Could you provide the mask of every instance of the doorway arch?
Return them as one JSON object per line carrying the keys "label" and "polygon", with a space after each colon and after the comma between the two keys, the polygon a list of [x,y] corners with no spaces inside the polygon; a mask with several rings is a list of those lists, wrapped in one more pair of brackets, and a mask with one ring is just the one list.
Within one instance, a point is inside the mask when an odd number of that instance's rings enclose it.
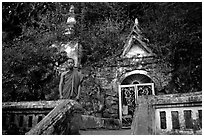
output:
{"label": "doorway arch", "polygon": [[142,70],[136,70],[126,73],[121,81],[121,85],[125,85],[136,84],[151,83],[155,83],[154,82],[151,78],[147,73],[146,71]]}
{"label": "doorway arch", "polygon": [[143,70],[133,70],[135,71],[131,71],[124,74],[123,75],[120,80],[119,91],[118,89],[119,95],[119,117],[122,124],[122,126],[127,127],[132,125],[132,122],[134,115],[138,115],[135,112],[135,108],[136,108],[138,103],[141,103],[137,101],[140,97],[140,96],[147,95],[155,95],[154,88],[154,83],[153,79],[149,76],[147,71]]}

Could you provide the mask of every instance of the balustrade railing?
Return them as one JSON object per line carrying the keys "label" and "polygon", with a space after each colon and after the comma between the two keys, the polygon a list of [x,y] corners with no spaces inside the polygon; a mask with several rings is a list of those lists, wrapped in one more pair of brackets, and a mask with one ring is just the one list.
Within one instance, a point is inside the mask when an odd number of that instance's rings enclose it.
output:
{"label": "balustrade railing", "polygon": [[[74,130],[69,129],[74,125],[74,128],[76,128],[76,127],[74,121],[80,122],[81,112],[83,112],[83,110],[80,104],[79,105],[76,101],[70,100],[59,100],[57,101],[47,101],[25,102],[3,102],[2,105],[2,121],[3,133],[1,134],[26,134],[24,133],[31,135],[31,134],[35,135],[46,134],[78,134],[76,133],[76,129],[75,130],[75,133],[72,133]],[[63,123],[67,123],[67,127],[66,131],[62,128]],[[53,129],[53,131],[50,130]],[[76,119],[77,116],[77,121]],[[74,119],[72,120],[69,119]]]}
{"label": "balustrade railing", "polygon": [[161,134],[165,135],[172,134],[202,134],[202,92],[195,92],[193,93],[177,94],[173,94],[153,96],[143,96],[139,98],[138,99],[138,105],[135,111],[135,113],[133,121],[131,128],[132,132],[132,134]]}
{"label": "balustrade railing", "polygon": [[[47,101],[25,102],[2,102],[2,128],[3,134],[9,134],[44,135],[50,135],[75,134],[79,134],[79,129],[100,128],[116,129],[120,129],[121,125],[118,119],[95,118],[91,116],[82,115],[83,109],[81,105],[77,102],[73,100],[60,100],[56,101]],[[202,92],[196,92],[192,93],[180,94],[156,95],[158,96],[150,95],[145,95],[138,98],[134,116],[131,128],[131,133],[134,134],[178,134],[202,134]]]}

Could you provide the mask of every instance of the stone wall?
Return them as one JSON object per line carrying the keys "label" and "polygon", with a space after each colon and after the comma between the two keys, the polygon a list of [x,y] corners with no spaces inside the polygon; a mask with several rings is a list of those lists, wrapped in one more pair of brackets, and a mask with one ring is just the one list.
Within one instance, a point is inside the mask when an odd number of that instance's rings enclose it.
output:
{"label": "stone wall", "polygon": [[172,134],[202,134],[202,93],[200,92],[194,92],[196,93],[176,94],[163,95],[153,96],[145,96],[138,98],[138,105],[135,111],[134,117],[131,129],[132,130],[132,134],[138,135],[161,134],[165,135]]}
{"label": "stone wall", "polygon": [[[157,60],[151,59],[146,59],[146,63],[144,60],[140,62],[140,64],[137,62],[131,62],[131,59],[127,59],[120,62],[118,62],[118,66],[113,66],[115,65],[104,67],[98,67],[91,71],[92,72],[94,76],[91,81],[89,78],[89,82],[85,81],[87,83],[84,85],[90,88],[82,88],[82,97],[86,99],[82,99],[82,103],[86,110],[87,110],[87,114],[95,116],[98,116],[108,118],[119,118],[119,108],[118,104],[119,100],[118,89],[118,84],[119,86],[124,78],[125,78],[126,74],[135,70],[141,70],[146,71],[147,75],[154,81],[155,85],[155,91],[157,95],[160,90],[161,90],[168,84],[171,79],[171,74],[169,73],[170,69],[165,63],[158,62]],[[94,98],[94,95],[89,96],[91,91],[95,96]]]}

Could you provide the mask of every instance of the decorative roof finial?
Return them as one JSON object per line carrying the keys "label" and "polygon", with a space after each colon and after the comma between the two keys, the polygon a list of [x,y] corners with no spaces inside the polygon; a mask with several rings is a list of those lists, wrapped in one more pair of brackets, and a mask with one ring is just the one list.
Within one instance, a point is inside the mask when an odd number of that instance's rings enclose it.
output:
{"label": "decorative roof finial", "polygon": [[68,35],[73,33],[74,29],[74,25],[76,24],[75,14],[74,11],[74,7],[75,6],[71,5],[69,11],[69,17],[67,19],[67,23],[66,21],[67,27],[65,30],[65,34],[67,35],[68,33]]}
{"label": "decorative roof finial", "polygon": [[139,23],[137,18],[135,18],[135,24],[137,27]]}
{"label": "decorative roof finial", "polygon": [[139,23],[137,18],[136,17],[135,22],[133,28],[133,32],[135,33],[137,38],[143,41],[148,42],[150,41],[142,35],[142,32],[139,28]]}
{"label": "decorative roof finial", "polygon": [[74,13],[74,7],[75,6],[71,5],[69,11],[69,13]]}
{"label": "decorative roof finial", "polygon": [[135,20],[134,28],[133,26],[134,32],[136,32],[137,34],[141,34],[142,33],[138,26],[139,26],[139,23],[137,17]]}

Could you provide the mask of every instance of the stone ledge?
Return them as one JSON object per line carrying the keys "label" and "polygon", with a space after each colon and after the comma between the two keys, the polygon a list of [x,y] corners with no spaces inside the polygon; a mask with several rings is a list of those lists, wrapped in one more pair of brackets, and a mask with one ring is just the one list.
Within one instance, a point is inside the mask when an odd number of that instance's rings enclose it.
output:
{"label": "stone ledge", "polygon": [[25,109],[29,108],[30,109],[41,108],[45,109],[43,108],[47,109],[45,108],[50,108],[52,109],[62,102],[64,100],[58,100],[56,101],[36,101],[20,102],[2,102],[2,109],[22,109],[26,108]]}
{"label": "stone ledge", "polygon": [[193,93],[177,94],[169,94],[165,95],[151,96],[147,97],[151,100],[149,100],[149,104],[158,105],[165,105],[172,104],[170,105],[177,104],[190,104],[195,103],[193,104],[202,103],[202,92],[193,92]]}

